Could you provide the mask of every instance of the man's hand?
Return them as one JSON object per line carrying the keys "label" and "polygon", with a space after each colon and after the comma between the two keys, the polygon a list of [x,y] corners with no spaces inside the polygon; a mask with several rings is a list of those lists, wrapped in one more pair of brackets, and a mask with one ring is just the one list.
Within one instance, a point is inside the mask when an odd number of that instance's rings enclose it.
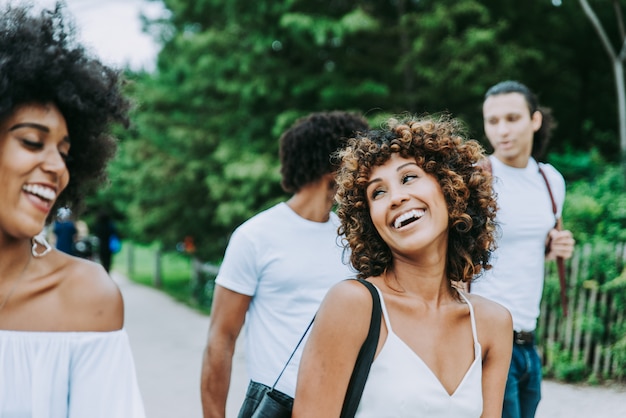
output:
{"label": "man's hand", "polygon": [[564,259],[568,259],[572,257],[575,244],[575,241],[570,230],[562,230],[552,229],[548,235],[548,244],[549,250],[546,255],[546,260],[554,260],[558,257],[562,257]]}

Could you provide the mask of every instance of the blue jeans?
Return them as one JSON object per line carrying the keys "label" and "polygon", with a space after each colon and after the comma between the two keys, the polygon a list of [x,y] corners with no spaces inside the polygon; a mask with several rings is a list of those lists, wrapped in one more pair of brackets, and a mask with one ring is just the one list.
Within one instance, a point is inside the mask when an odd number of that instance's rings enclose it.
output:
{"label": "blue jeans", "polygon": [[[245,399],[239,413],[238,418],[250,418],[259,405],[265,394],[271,390],[271,387],[265,385],[254,381],[250,381],[245,397]],[[274,397],[287,403],[292,403],[293,399],[287,395],[274,389],[273,394]]]}
{"label": "blue jeans", "polygon": [[541,398],[541,379],[542,375],[541,366],[541,361],[537,352],[534,344],[520,345],[514,342],[511,363],[506,384],[502,418],[533,418]]}

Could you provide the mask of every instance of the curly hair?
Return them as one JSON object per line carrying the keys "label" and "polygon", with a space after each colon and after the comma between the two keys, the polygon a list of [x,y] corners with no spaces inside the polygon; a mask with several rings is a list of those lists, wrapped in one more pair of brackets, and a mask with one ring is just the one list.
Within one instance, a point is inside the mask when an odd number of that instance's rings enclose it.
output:
{"label": "curly hair", "polygon": [[394,152],[405,158],[413,158],[424,171],[436,178],[443,192],[448,209],[449,223],[449,234],[446,265],[446,274],[450,282],[468,282],[483,270],[490,269],[489,258],[495,247],[494,241],[496,206],[491,184],[491,176],[476,165],[485,155],[478,141],[463,139],[463,127],[459,121],[446,115],[436,117],[408,118],[401,122],[395,119],[389,120],[387,129],[373,130],[350,140],[346,148],[340,152],[341,164],[337,176],[339,205],[337,213],[341,221],[339,233],[344,236],[344,245],[351,249],[351,263],[358,272],[358,277],[363,278],[380,275],[392,267],[393,257],[390,249],[376,230],[371,219],[366,191],[372,169],[385,163]]}
{"label": "curly hair", "polygon": [[73,26],[64,15],[64,6],[58,2],[54,9],[33,13],[32,5],[6,6],[0,15],[0,119],[8,118],[18,106],[26,104],[55,104],[64,117],[71,141],[71,148],[66,162],[71,180],[56,202],[51,214],[55,214],[57,208],[66,206],[76,210],[81,208],[83,197],[106,179],[106,164],[116,153],[116,140],[108,133],[112,123],[120,123],[127,126],[130,103],[122,94],[123,81],[120,73],[90,56],[86,50],[75,42]]}
{"label": "curly hair", "polygon": [[525,85],[517,81],[507,80],[499,83],[489,88],[485,94],[484,100],[491,96],[513,93],[518,93],[523,96],[527,104],[531,116],[538,110],[542,115],[542,126],[533,134],[533,144],[531,154],[535,160],[540,161],[544,158],[549,142],[553,132],[557,125],[551,109],[547,107],[540,106],[536,95]]}
{"label": "curly hair", "polygon": [[330,159],[332,155],[345,146],[346,140],[359,132],[366,131],[369,127],[367,122],[361,115],[342,111],[331,111],[314,113],[299,119],[280,137],[281,185],[286,192],[295,193],[303,187],[320,179],[326,174],[336,171],[338,163]]}

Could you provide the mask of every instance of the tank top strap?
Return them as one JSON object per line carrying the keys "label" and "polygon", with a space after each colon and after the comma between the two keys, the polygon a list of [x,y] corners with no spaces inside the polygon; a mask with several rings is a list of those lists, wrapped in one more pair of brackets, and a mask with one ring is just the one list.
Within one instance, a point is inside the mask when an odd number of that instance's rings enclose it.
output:
{"label": "tank top strap", "polygon": [[466,302],[469,308],[470,314],[470,320],[471,324],[474,343],[474,346],[477,347],[479,346],[478,338],[477,337],[476,324],[474,311],[473,306],[469,300],[469,298],[461,291],[457,289],[457,290],[459,294]]}
{"label": "tank top strap", "polygon": [[379,288],[373,284],[372,285],[374,286],[378,293],[381,305],[382,315],[389,333],[393,333],[392,332],[391,326],[385,303],[382,292],[381,292]]}

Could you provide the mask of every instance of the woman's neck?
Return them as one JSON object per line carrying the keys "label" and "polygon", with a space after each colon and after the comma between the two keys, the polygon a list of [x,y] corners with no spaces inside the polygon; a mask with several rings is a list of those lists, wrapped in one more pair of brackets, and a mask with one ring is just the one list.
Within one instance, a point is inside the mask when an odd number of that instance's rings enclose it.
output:
{"label": "woman's neck", "polygon": [[386,281],[393,287],[399,286],[406,293],[422,299],[424,302],[438,304],[451,295],[450,288],[450,284],[445,273],[445,263],[439,261],[423,262],[418,262],[406,260],[396,257],[393,267],[387,273]]}

